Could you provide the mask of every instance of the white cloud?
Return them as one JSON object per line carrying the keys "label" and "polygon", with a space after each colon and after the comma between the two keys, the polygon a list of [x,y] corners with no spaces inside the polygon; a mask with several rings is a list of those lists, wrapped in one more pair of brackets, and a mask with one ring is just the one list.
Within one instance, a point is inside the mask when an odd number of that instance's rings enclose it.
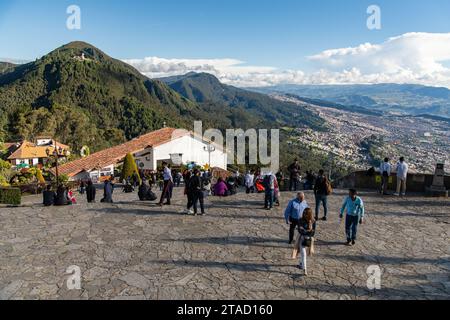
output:
{"label": "white cloud", "polygon": [[307,74],[300,70],[283,70],[266,66],[255,66],[247,65],[242,61],[234,59],[166,59],[155,57],[151,57],[143,59],[125,60],[143,73],[151,78],[183,74],[191,71],[212,73],[219,78],[222,82],[239,86],[266,86],[278,84],[344,84],[367,83],[413,83],[429,85],[450,87],[450,69],[447,65],[450,60],[450,33],[408,33],[400,36],[391,38],[380,44],[365,43],[355,47],[333,49],[324,51],[307,58],[315,66],[316,71]]}

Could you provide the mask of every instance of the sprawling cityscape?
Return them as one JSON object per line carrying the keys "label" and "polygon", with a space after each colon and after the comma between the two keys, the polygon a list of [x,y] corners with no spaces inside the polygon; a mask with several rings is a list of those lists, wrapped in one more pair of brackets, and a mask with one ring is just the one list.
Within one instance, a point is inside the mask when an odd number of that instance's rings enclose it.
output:
{"label": "sprawling cityscape", "polygon": [[[391,114],[381,115],[370,115],[308,104],[291,96],[273,95],[277,100],[295,102],[300,106],[315,111],[326,123],[327,131],[323,132],[306,129],[298,129],[296,139],[303,144],[325,154],[334,156],[338,164],[358,170],[366,170],[372,166],[378,166],[379,162],[387,156],[394,165],[401,156],[405,157],[410,165],[412,172],[426,173],[433,174],[437,163],[450,163],[450,136],[449,123],[444,120],[438,120],[415,116],[408,116]],[[373,151],[368,150],[372,143]]]}

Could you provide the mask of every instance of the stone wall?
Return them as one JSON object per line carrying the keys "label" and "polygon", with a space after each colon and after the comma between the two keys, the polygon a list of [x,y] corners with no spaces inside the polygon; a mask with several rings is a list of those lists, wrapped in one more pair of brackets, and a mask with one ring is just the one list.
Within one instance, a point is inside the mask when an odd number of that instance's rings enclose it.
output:
{"label": "stone wall", "polygon": [[[376,174],[373,176],[369,176],[366,171],[359,171],[351,174],[350,175],[336,181],[334,183],[335,188],[344,188],[367,189],[379,189],[381,184],[381,174]],[[432,184],[434,175],[428,174],[409,174],[407,181],[407,190],[413,192],[425,192],[427,187],[430,187]],[[397,178],[395,174],[389,178],[389,191],[395,191],[397,183]],[[445,185],[447,189],[450,189],[450,176],[445,176]]]}

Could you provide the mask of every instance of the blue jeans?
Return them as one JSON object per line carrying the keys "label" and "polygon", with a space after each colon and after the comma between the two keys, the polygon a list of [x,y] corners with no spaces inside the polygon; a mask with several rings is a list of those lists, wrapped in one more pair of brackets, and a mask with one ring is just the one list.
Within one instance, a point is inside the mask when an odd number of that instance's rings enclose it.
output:
{"label": "blue jeans", "polygon": [[346,217],[346,221],[345,225],[347,240],[348,241],[356,240],[357,234],[358,225],[360,220],[359,216],[355,216],[347,215]]}
{"label": "blue jeans", "polygon": [[274,198],[274,190],[272,189],[270,189],[265,191],[265,208],[273,208]]}
{"label": "blue jeans", "polygon": [[316,199],[315,214],[316,218],[320,217],[319,216],[320,208],[321,203],[323,203],[324,213],[324,217],[327,217],[328,210],[327,203],[328,196],[326,195],[316,195]]}

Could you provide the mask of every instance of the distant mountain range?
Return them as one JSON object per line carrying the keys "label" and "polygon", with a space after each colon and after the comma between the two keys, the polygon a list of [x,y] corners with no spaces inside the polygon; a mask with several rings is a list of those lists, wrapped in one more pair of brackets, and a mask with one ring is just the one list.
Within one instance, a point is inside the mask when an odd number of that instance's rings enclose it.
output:
{"label": "distant mountain range", "polygon": [[374,111],[392,112],[404,114],[415,115],[424,114],[441,116],[450,118],[450,90],[446,88],[407,84],[376,84],[372,85],[281,85],[269,87],[253,88],[248,89],[263,93],[286,93],[309,99],[323,100],[338,104],[345,106],[362,107]]}

